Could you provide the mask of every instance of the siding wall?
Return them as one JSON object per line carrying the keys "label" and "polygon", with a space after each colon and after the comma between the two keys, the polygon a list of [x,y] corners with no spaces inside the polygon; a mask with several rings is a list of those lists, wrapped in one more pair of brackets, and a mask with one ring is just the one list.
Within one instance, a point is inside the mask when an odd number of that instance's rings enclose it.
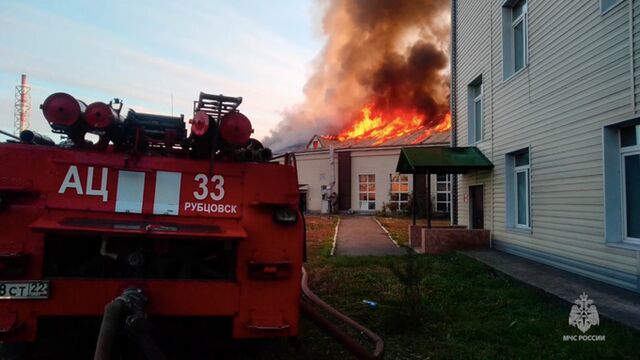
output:
{"label": "siding wall", "polygon": [[[503,81],[502,53],[502,0],[458,0],[457,39],[458,43],[457,76],[458,117],[456,121],[458,146],[467,146],[467,85],[479,75],[483,75],[484,95],[484,141],[476,145],[495,165],[493,172],[482,172],[459,177],[459,224],[468,224],[468,207],[464,196],[471,184],[485,184],[485,227],[492,230],[493,239],[503,244],[550,255],[637,276],[640,272],[640,252],[606,246],[604,239],[602,129],[603,125],[629,118],[639,105],[637,93],[640,70],[640,34],[634,35],[636,57],[632,64],[630,34],[640,30],[640,4],[627,0],[608,13],[601,15],[598,0],[563,2],[548,0],[529,0],[528,67],[512,77]],[[531,233],[521,233],[505,227],[505,154],[526,147],[530,147],[531,187]],[[631,28],[629,11],[633,6],[635,27]],[[637,281],[622,286],[638,289]],[[635,68],[635,85],[631,72]]]}
{"label": "siding wall", "polygon": [[[299,184],[304,184],[308,185],[307,200],[307,209],[313,211],[320,211],[322,195],[321,188],[322,185],[329,185],[331,181],[331,170],[328,150],[317,153],[307,153],[303,155],[296,155],[297,159],[298,179]],[[334,154],[334,160],[336,183],[336,187],[335,191],[337,192],[338,175],[337,166],[337,154]]]}
{"label": "siding wall", "polygon": [[640,1],[636,0],[631,2],[632,12],[633,26],[632,30],[633,42],[633,54],[634,80],[634,93],[635,111],[636,113],[640,112]]}
{"label": "siding wall", "polygon": [[[495,164],[493,157],[493,123],[491,107],[491,102],[493,90],[493,79],[490,72],[492,59],[491,55],[492,51],[490,34],[492,26],[497,29],[501,29],[501,23],[490,23],[502,14],[500,8],[492,9],[487,2],[471,1],[460,1],[458,11],[458,92],[458,118],[465,120],[457,122],[458,146],[476,145]],[[484,227],[493,230],[494,222],[492,211],[495,192],[492,184],[492,173],[487,171],[479,171],[468,175],[458,177],[458,224],[463,225],[469,225],[469,186],[484,184]],[[482,75],[483,95],[483,141],[470,145],[468,137],[468,112],[469,84]],[[501,51],[501,38],[499,43],[494,44],[494,48]],[[501,72],[501,63],[496,65]]]}

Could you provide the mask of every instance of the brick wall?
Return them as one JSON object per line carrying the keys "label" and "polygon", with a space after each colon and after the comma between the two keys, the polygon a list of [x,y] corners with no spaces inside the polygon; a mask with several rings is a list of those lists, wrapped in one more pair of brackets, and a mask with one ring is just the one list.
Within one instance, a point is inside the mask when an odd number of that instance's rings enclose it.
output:
{"label": "brick wall", "polygon": [[409,228],[411,247],[420,253],[431,254],[439,254],[456,250],[489,248],[490,238],[490,231],[481,229],[468,229],[463,227],[429,228],[417,225],[416,226],[410,225]]}

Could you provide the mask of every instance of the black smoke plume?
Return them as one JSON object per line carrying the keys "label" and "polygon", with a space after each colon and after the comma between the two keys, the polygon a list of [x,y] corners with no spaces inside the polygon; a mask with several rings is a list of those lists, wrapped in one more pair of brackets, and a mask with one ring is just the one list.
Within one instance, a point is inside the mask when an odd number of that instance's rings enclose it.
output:
{"label": "black smoke plume", "polygon": [[391,111],[417,111],[425,115],[425,126],[434,125],[448,110],[449,89],[448,56],[450,29],[450,9],[448,0],[331,0],[324,3],[326,10],[323,20],[323,31],[328,36],[327,43],[315,61],[315,72],[305,85],[305,102],[283,112],[283,119],[263,142],[278,150],[307,142],[313,134],[334,135],[345,129],[359,116],[359,112],[365,105],[373,104],[374,110]]}

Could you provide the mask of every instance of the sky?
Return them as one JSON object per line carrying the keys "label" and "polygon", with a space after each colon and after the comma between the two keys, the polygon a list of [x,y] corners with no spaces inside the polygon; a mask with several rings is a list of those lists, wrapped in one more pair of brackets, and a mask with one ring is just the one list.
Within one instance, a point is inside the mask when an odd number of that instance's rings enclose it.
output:
{"label": "sky", "polygon": [[142,0],[79,1],[1,0],[0,5],[0,129],[13,132],[15,87],[20,81],[20,74],[26,73],[31,91],[30,129],[52,136],[39,107],[47,96],[55,92],[66,92],[89,104],[95,101],[107,102],[116,97],[124,100],[125,106],[142,112],[191,117],[193,105],[200,91],[231,96],[243,96],[243,102],[239,109],[251,119],[257,139],[265,137],[281,118],[282,111],[303,100],[303,86],[313,71],[313,60],[321,50],[324,40],[320,32],[321,6],[311,0],[280,0],[276,1],[244,0],[225,1],[219,0],[200,1]]}

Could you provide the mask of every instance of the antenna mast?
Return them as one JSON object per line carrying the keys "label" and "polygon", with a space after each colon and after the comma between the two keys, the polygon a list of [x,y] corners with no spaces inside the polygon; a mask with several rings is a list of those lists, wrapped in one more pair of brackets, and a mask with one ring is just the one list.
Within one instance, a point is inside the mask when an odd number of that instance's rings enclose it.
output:
{"label": "antenna mast", "polygon": [[15,88],[14,122],[14,134],[18,136],[21,132],[29,127],[28,118],[31,108],[31,97],[30,92],[31,88],[27,84],[27,78],[26,74],[21,74],[21,84]]}

